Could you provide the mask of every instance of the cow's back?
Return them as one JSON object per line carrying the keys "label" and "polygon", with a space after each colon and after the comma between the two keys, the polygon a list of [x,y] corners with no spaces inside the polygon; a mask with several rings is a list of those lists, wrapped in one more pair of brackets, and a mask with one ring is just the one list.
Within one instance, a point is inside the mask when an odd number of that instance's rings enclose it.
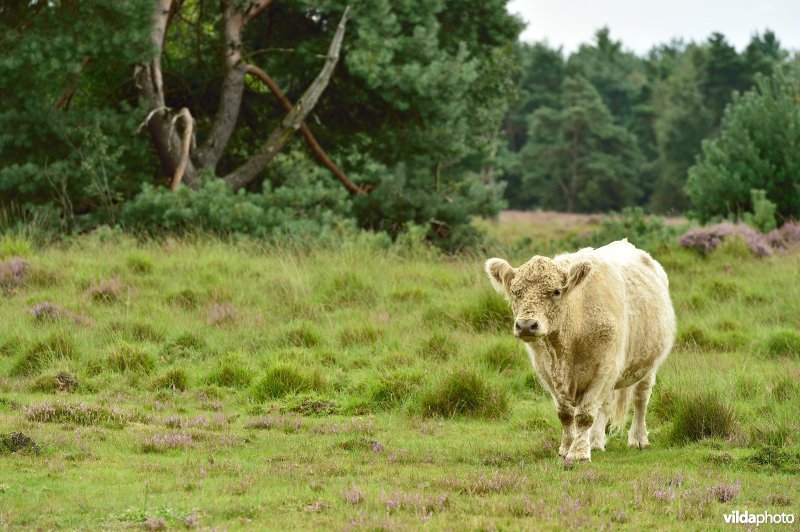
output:
{"label": "cow's back", "polygon": [[669,285],[667,276],[661,265],[647,253],[622,240],[594,250],[596,256],[611,265],[619,272],[625,288],[626,326],[626,337],[623,361],[617,386],[623,387],[634,383],[660,364],[666,356],[673,343],[675,332],[675,317],[669,293]]}

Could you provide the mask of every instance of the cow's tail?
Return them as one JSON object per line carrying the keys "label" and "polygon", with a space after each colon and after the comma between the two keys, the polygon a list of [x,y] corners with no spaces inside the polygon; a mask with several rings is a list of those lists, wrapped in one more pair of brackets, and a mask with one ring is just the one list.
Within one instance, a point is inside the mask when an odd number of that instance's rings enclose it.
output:
{"label": "cow's tail", "polygon": [[615,433],[623,431],[625,426],[633,387],[630,386],[625,388],[614,390],[614,393],[611,418],[611,432]]}

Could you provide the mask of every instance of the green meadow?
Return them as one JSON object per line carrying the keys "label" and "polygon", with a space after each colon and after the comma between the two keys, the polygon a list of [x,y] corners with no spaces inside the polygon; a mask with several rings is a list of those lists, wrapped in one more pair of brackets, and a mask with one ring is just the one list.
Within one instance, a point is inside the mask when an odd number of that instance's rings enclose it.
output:
{"label": "green meadow", "polygon": [[409,239],[393,244],[377,236],[347,235],[325,246],[275,245],[196,238],[144,241],[106,230],[42,246],[22,236],[0,237],[0,528],[247,528],[400,529],[725,528],[724,513],[800,513],[800,253],[755,258],[742,242],[732,241],[704,257],[668,239],[649,249],[669,273],[679,327],[675,350],[660,371],[648,416],[651,448],[627,449],[625,435],[612,435],[605,452],[594,452],[591,463],[566,465],[556,456],[561,429],[554,409],[530,367],[522,344],[512,338],[509,305],[488,285],[482,261],[497,254],[518,265],[536,252],[571,251],[581,227],[554,243],[540,225],[528,239],[516,240],[527,231],[510,220],[482,224],[499,239],[486,252],[447,257]]}

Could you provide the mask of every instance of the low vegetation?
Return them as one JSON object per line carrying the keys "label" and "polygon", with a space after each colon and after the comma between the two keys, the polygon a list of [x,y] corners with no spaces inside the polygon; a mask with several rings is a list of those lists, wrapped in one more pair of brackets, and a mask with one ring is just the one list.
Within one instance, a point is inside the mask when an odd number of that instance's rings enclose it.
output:
{"label": "low vegetation", "polygon": [[[556,455],[561,430],[552,405],[532,371],[522,346],[510,336],[510,313],[502,298],[493,294],[482,271],[483,254],[450,258],[390,245],[368,236],[342,238],[335,247],[304,250],[246,242],[231,244],[210,240],[139,242],[120,235],[88,234],[59,246],[38,247],[21,239],[1,242],[0,283],[0,526],[15,528],[229,527],[413,528],[603,528],[717,528],[732,509],[799,513],[800,399],[800,311],[800,254],[784,249],[759,258],[745,246],[719,246],[703,254],[681,247],[672,228],[647,222],[632,232],[669,271],[680,329],[676,349],[659,374],[649,418],[651,449],[628,450],[623,436],[613,435],[591,464],[565,464]],[[505,242],[516,265],[535,253],[579,246],[583,225],[555,240]],[[623,222],[587,222],[604,231],[624,231]],[[502,225],[494,235],[512,234]]]}

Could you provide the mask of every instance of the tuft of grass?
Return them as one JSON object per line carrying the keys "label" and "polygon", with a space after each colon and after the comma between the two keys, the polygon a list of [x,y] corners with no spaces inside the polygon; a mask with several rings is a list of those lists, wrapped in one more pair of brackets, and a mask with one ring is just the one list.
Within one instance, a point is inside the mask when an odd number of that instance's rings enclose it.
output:
{"label": "tuft of grass", "polygon": [[500,295],[492,292],[484,291],[479,295],[468,305],[461,309],[460,316],[461,320],[467,323],[475,330],[481,332],[499,332],[510,331],[511,326],[513,319],[513,315],[509,305]]}
{"label": "tuft of grass", "polygon": [[146,342],[158,343],[164,341],[164,333],[147,323],[135,322],[113,322],[108,328],[109,333],[118,340],[131,343]]}
{"label": "tuft of grass", "polygon": [[369,325],[363,325],[358,327],[341,331],[339,335],[339,342],[341,346],[346,348],[354,346],[365,345],[370,345],[376,343],[380,337],[380,331]]}
{"label": "tuft of grass", "polygon": [[186,358],[204,352],[208,347],[206,341],[200,336],[187,332],[178,336],[162,345],[161,354],[165,359],[172,360],[178,358]]}
{"label": "tuft of grass", "polygon": [[800,357],[800,332],[792,329],[779,329],[771,332],[766,339],[764,347],[766,352],[772,356],[783,356]]}
{"label": "tuft of grass", "polygon": [[155,266],[153,260],[149,256],[142,253],[135,253],[127,256],[125,262],[127,267],[132,271],[139,274],[148,274],[152,272]]}
{"label": "tuft of grass", "polygon": [[278,344],[282,346],[301,347],[307,348],[317,346],[322,344],[322,338],[313,324],[306,322],[302,322],[283,332],[279,339]]}
{"label": "tuft of grass", "polygon": [[774,446],[767,445],[760,448],[745,460],[754,466],[768,468],[780,471],[792,472],[796,473],[800,472],[800,452],[790,450]]}
{"label": "tuft of grass", "polygon": [[31,385],[31,390],[46,393],[71,393],[77,390],[79,383],[78,377],[73,374],[66,371],[59,371],[55,372],[47,372],[38,376]]}
{"label": "tuft of grass", "polygon": [[451,417],[465,415],[486,418],[495,418],[504,416],[508,410],[508,402],[504,391],[490,384],[482,374],[466,369],[457,369],[448,373],[422,393],[418,405],[425,416],[436,416]]}
{"label": "tuft of grass", "polygon": [[184,391],[188,389],[189,379],[187,372],[181,368],[172,368],[164,372],[155,379],[152,386],[156,389],[178,391]]}
{"label": "tuft of grass", "polygon": [[216,368],[207,376],[206,381],[209,384],[214,384],[218,386],[230,388],[246,388],[251,383],[252,377],[252,373],[239,355],[235,353],[228,355],[220,361]]}
{"label": "tuft of grass", "polygon": [[252,397],[259,402],[263,402],[267,400],[281,398],[290,394],[314,391],[323,391],[324,383],[320,375],[313,371],[303,370],[293,365],[285,363],[278,363],[270,367],[267,371],[254,385],[252,389]]}
{"label": "tuft of grass", "polygon": [[364,281],[361,276],[351,270],[334,276],[327,281],[321,288],[320,292],[324,305],[329,308],[334,308],[338,306],[369,305],[377,301],[377,295],[375,289]]}
{"label": "tuft of grass", "polygon": [[187,310],[192,310],[196,308],[203,298],[194,290],[189,288],[186,288],[170,294],[166,299],[169,303],[184,309]]}
{"label": "tuft of grass", "polygon": [[111,352],[106,361],[107,365],[111,370],[119,372],[132,372],[149,373],[153,371],[156,363],[154,358],[150,353],[140,346],[126,343],[121,343],[112,347]]}
{"label": "tuft of grass", "polygon": [[115,278],[105,280],[92,283],[86,291],[86,294],[92,301],[106,303],[115,303],[119,301],[123,292],[124,288],[120,280]]}
{"label": "tuft of grass", "polygon": [[422,358],[426,359],[447,360],[452,356],[458,354],[458,346],[454,339],[449,335],[437,332],[427,338],[419,348],[418,353]]}
{"label": "tuft of grass", "polygon": [[482,352],[480,356],[481,362],[488,368],[498,372],[504,372],[512,370],[519,370],[526,369],[528,365],[516,344],[508,342],[495,342]]}
{"label": "tuft of grass", "polygon": [[17,337],[7,337],[0,341],[0,356],[5,357],[9,357],[14,356],[19,353],[23,351],[23,346],[21,340]]}
{"label": "tuft of grass", "polygon": [[405,401],[415,392],[419,389],[423,380],[422,374],[416,371],[403,368],[382,374],[369,385],[367,393],[369,407],[379,410],[388,409],[397,406]]}
{"label": "tuft of grass", "polygon": [[716,394],[712,393],[702,393],[700,394],[688,394],[678,398],[678,403],[675,409],[675,417],[670,438],[672,442],[679,444],[697,441],[708,438],[728,439],[736,433],[737,421],[733,408]]}
{"label": "tuft of grass", "polygon": [[11,375],[31,375],[37,372],[49,363],[56,360],[73,360],[77,359],[79,355],[77,345],[73,336],[66,332],[59,331],[51,333],[46,339],[37,342],[30,347],[16,363],[12,368]]}

